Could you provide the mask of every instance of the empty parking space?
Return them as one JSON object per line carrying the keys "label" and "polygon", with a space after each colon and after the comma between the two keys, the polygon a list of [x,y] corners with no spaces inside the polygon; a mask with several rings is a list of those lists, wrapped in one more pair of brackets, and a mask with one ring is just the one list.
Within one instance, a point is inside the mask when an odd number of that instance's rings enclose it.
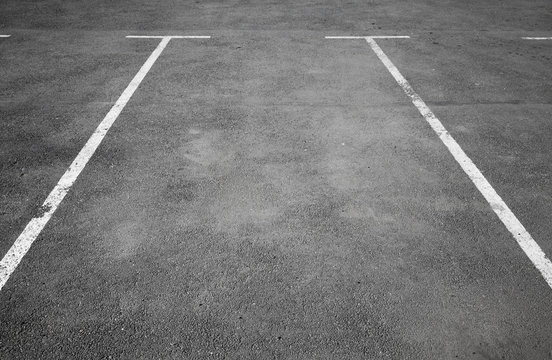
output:
{"label": "empty parking space", "polygon": [[393,36],[361,37],[347,36],[343,37],[327,36],[326,38],[332,40],[365,40],[412,102],[443,143],[454,158],[477,188],[532,262],[541,273],[548,284],[552,287],[552,264],[540,247],[525,228],[477,167],[447,130],[421,97],[417,93],[377,43],[376,40],[395,39],[408,39],[408,36]]}
{"label": "empty parking space", "polygon": [[[137,91],[58,211],[3,291],[4,337],[7,354],[22,347],[28,356],[39,351],[60,356],[84,346],[97,356],[209,356],[233,356],[246,348],[261,356],[285,357],[291,355],[378,356],[380,351],[393,358],[415,354],[463,356],[483,350],[509,355],[546,352],[549,332],[542,320],[549,300],[546,284],[466,176],[402,92],[378,58],[362,44],[330,42],[317,34],[276,35],[241,32],[212,38],[208,43],[171,42]],[[529,298],[534,310],[529,320],[523,305]],[[127,39],[147,42],[151,50],[160,39]],[[517,338],[506,349],[496,344],[511,338]],[[527,318],[523,327],[508,325]],[[21,319],[33,317],[31,329]]]}
{"label": "empty parking space", "polygon": [[[550,126],[548,120],[551,112],[550,101],[552,97],[549,84],[552,80],[549,68],[552,48],[543,43],[533,43],[514,38],[511,34],[490,36],[486,39],[460,34],[456,36],[444,36],[434,35],[423,44],[401,42],[394,48],[387,49],[391,56],[424,99],[501,195],[548,255],[552,250],[549,238],[550,230],[550,190],[549,186],[550,166]],[[428,47],[435,56],[427,56]]]}
{"label": "empty parking space", "polygon": [[[329,2],[168,3],[122,2],[97,6],[43,2],[32,5],[9,1],[0,6],[0,22],[9,38],[0,40],[0,110],[2,125],[0,156],[0,250],[3,287],[0,292],[0,358],[237,358],[424,359],[547,358],[552,348],[552,318],[547,255],[552,254],[551,202],[551,52],[546,1],[509,0],[505,3],[468,4],[452,1],[437,6],[428,2],[354,2],[337,7]],[[359,39],[325,39],[329,37],[363,36]]]}
{"label": "empty parking space", "polygon": [[57,209],[88,162],[93,155],[105,136],[142,81],[170,41],[171,39],[210,38],[206,36],[202,37],[192,36],[127,36],[127,38],[157,38],[161,40],[159,44],[151,54],[127,87],[101,122],[60,179],[38,210],[0,262],[0,290],[34,242]]}
{"label": "empty parking space", "polygon": [[0,103],[4,129],[1,142],[2,150],[1,192],[2,210],[2,236],[0,247],[4,255],[31,218],[39,213],[45,199],[105,115],[113,105],[152,50],[151,45],[125,39],[124,34],[79,33],[68,36],[64,34],[27,32],[11,38],[2,50],[2,86]]}

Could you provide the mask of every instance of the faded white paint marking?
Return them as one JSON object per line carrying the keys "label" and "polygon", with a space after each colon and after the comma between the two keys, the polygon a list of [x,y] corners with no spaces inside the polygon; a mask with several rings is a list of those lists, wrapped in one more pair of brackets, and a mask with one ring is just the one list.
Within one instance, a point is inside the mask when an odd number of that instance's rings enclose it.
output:
{"label": "faded white paint marking", "polygon": [[374,40],[375,37],[363,37],[368,43],[379,58],[421,114],[438,136],[458,163],[490,205],[492,209],[510,232],[513,236],[521,248],[540,272],[551,289],[552,287],[552,263],[536,242],[498,194],[480,171],[446,129],[440,121],[411,86]]}
{"label": "faded white paint marking", "polygon": [[41,207],[40,214],[32,218],[15,242],[0,262],[0,291],[22,259],[47,223],[82,171],[125,106],[131,98],[133,94],[170,41],[172,37],[161,37],[161,42],[151,54],[130,83],[102,121],[46,199]]}
{"label": "faded white paint marking", "polygon": [[173,39],[171,38],[178,39],[209,39],[212,37],[208,36],[159,36],[139,35],[129,35],[125,37],[128,38],[149,38],[166,39],[166,38]]}
{"label": "faded white paint marking", "polygon": [[403,39],[410,38],[410,36],[327,36],[324,38],[329,39],[365,39],[369,38],[378,39]]}
{"label": "faded white paint marking", "polygon": [[11,35],[0,35],[0,38],[7,38],[11,37]]}
{"label": "faded white paint marking", "polygon": [[552,37],[522,37],[522,39],[529,40],[552,40]]}

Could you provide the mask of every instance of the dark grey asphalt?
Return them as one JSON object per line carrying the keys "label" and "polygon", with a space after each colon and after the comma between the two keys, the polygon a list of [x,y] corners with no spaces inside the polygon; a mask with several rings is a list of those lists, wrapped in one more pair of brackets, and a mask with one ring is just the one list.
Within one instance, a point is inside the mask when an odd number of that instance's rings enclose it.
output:
{"label": "dark grey asphalt", "polygon": [[0,293],[0,359],[68,358],[159,359],[541,359],[552,358],[552,290],[365,42],[361,40],[324,40],[325,35],[409,35],[413,38],[377,41],[464,149],[547,254],[552,254],[552,42],[522,41],[521,36],[552,36],[552,6],[549,1],[374,1],[249,2],[57,1],[25,2],[6,0],[0,3],[0,33],[13,35],[0,41],[0,253],[4,255],[91,134],[159,41],[124,38],[129,34],[213,35],[211,40],[172,40],[146,77],[52,219]]}

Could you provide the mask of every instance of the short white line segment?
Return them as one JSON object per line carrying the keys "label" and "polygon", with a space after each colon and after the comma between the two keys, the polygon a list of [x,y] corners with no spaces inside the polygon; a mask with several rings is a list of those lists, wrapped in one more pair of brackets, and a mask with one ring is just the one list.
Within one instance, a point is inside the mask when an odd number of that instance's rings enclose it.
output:
{"label": "short white line segment", "polygon": [[522,37],[522,39],[527,40],[552,40],[552,37]]}
{"label": "short white line segment", "polygon": [[[375,37],[366,36],[364,37],[358,37],[365,39],[372,49],[419,111],[444,144],[490,205],[493,210],[513,236],[519,245],[535,266],[541,273],[548,285],[552,288],[552,263],[536,242],[498,194],[480,171],[459,145],[449,133],[440,121],[411,86],[374,40]],[[329,38],[340,38],[338,37],[326,37]]]}
{"label": "short white line segment", "polygon": [[145,38],[164,39],[168,38],[171,39],[209,39],[212,37],[208,36],[180,36],[176,35],[172,36],[158,36],[138,35],[129,35],[125,37],[128,38]]}
{"label": "short white line segment", "polygon": [[11,35],[0,35],[0,38],[7,38],[11,37]]}
{"label": "short white line segment", "polygon": [[376,39],[408,39],[411,37],[409,36],[327,36],[324,38],[329,39],[365,39],[369,38]]}
{"label": "short white line segment", "polygon": [[76,180],[79,175],[95,152],[107,133],[138,87],[172,38],[183,38],[181,37],[164,36],[166,37],[155,37],[162,39],[116,102],[96,129],[82,149],[45,200],[41,208],[41,214],[33,217],[0,262],[0,291],[22,259],[47,223]]}

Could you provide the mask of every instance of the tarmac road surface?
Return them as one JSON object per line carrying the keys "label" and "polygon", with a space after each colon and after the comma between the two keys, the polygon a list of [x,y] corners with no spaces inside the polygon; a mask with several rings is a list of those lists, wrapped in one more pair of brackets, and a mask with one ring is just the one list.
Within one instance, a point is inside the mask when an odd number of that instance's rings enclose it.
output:
{"label": "tarmac road surface", "polygon": [[210,39],[171,39],[150,68],[55,212],[0,291],[0,359],[552,359],[552,290],[541,273],[364,39],[325,39],[329,36],[405,35],[408,39],[376,39],[379,46],[463,149],[546,255],[552,255],[552,40],[528,40],[523,37],[552,37],[552,5],[548,0],[464,1],[328,1],[34,1],[3,0],[0,4],[0,34],[0,69],[0,257],[8,253],[29,222],[53,210],[42,205],[97,127],[162,40],[155,38],[126,38],[130,35],[210,35]]}

